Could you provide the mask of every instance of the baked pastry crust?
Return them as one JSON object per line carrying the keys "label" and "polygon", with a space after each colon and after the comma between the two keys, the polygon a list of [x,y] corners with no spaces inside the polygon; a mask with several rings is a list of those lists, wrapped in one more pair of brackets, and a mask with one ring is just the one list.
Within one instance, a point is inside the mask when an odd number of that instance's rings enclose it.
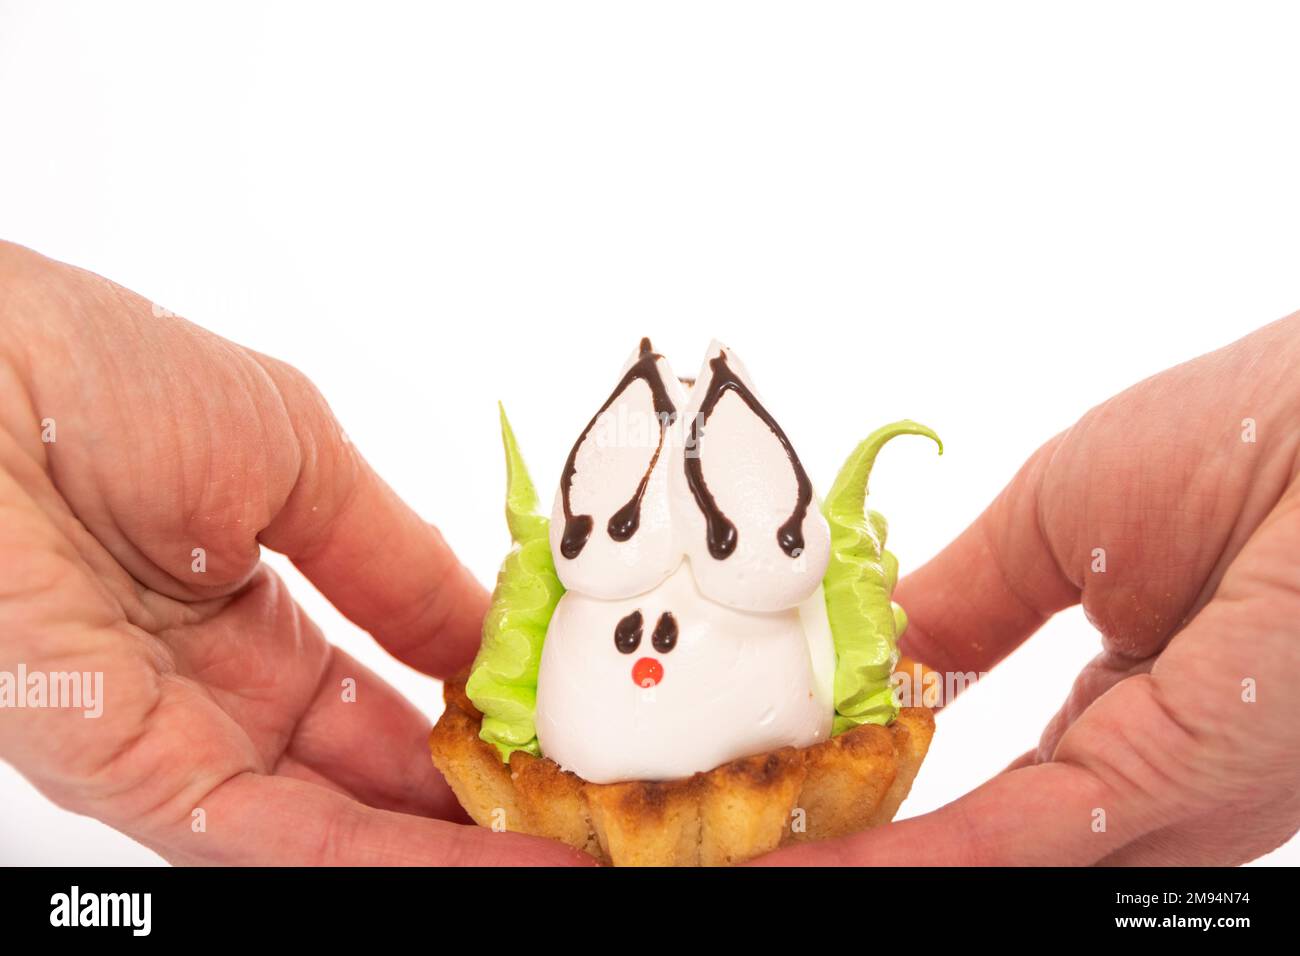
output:
{"label": "baked pastry crust", "polygon": [[463,678],[444,685],[445,710],[429,737],[433,761],[473,820],[480,825],[559,840],[615,866],[718,866],[738,864],[791,843],[838,837],[890,821],[906,797],[928,749],[934,730],[933,713],[925,707],[904,707],[890,726],[862,725],[812,747],[780,749],[734,761],[683,780],[591,784],[549,760],[516,751],[505,765],[495,747],[479,738],[481,715],[465,695]]}

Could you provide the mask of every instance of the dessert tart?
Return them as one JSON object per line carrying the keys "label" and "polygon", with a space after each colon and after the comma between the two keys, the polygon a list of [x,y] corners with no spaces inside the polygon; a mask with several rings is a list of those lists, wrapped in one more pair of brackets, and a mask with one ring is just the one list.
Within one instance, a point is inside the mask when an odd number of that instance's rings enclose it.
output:
{"label": "dessert tart", "polygon": [[840,836],[891,820],[911,787],[933,734],[933,714],[924,707],[900,707],[891,678],[907,616],[891,598],[899,567],[885,545],[886,521],[865,507],[868,477],[881,446],[899,434],[939,438],[926,427],[907,420],[877,429],[854,449],[824,499],[819,500],[786,434],[760,401],[745,368],[731,350],[714,342],[696,379],[678,379],[647,339],[641,341],[610,395],[578,437],[565,462],[551,516],[540,514],[538,499],[503,409],[501,419],[507,466],[507,521],[514,543],[498,576],[479,652],[465,679],[447,682],[444,712],[429,738],[434,762],[478,825],[558,839],[614,865],[730,865],[794,842]]}

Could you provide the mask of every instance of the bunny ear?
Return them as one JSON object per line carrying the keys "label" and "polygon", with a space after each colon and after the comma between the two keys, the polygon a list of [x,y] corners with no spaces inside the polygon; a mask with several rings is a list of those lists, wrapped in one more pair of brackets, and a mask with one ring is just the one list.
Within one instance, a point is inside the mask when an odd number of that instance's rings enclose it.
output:
{"label": "bunny ear", "polygon": [[629,360],[616,387],[577,440],[566,461],[550,522],[550,543],[558,575],[565,588],[598,598],[615,599],[637,595],[654,587],[679,565],[683,554],[676,543],[668,500],[668,472],[673,453],[673,427],[686,396],[664,358],[654,352],[649,340],[645,338]]}
{"label": "bunny ear", "polygon": [[684,448],[681,463],[673,468],[671,496],[678,537],[688,556],[698,585],[706,596],[725,605],[752,611],[775,611],[798,605],[817,589],[829,562],[830,530],[818,507],[811,484],[787,436],[758,399],[743,365],[730,350],[714,341],[683,413]]}

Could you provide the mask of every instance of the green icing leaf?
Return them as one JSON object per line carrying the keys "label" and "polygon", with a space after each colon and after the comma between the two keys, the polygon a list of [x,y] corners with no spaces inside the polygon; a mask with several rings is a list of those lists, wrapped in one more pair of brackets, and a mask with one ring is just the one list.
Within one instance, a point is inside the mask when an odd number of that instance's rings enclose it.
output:
{"label": "green icing leaf", "polygon": [[479,737],[496,746],[504,761],[517,749],[540,756],[534,721],[539,664],[548,624],[564,589],[556,573],[548,541],[549,519],[538,513],[538,498],[503,408],[500,413],[507,472],[506,520],[515,545],[501,566],[483,629],[482,642],[466,686],[467,696],[484,715]]}
{"label": "green icing leaf", "polygon": [[879,513],[865,509],[868,479],[876,457],[883,445],[900,434],[922,435],[935,441],[942,455],[942,442],[931,429],[906,419],[880,428],[859,444],[843,466],[821,507],[831,529],[831,556],[823,585],[837,661],[834,682],[835,715],[832,733],[838,734],[864,723],[888,724],[897,716],[898,706],[889,679],[898,657],[897,642],[908,622],[904,610],[890,599],[898,576],[898,561],[885,548],[887,522]]}

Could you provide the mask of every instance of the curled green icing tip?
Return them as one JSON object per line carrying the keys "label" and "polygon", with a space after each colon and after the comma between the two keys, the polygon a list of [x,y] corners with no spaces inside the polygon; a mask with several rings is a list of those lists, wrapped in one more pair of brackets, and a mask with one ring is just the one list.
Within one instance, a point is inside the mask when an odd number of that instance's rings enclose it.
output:
{"label": "curled green icing tip", "polygon": [[500,568],[483,629],[482,642],[466,685],[467,696],[484,715],[479,736],[496,747],[504,761],[517,749],[540,756],[535,727],[536,689],[542,649],[549,621],[564,590],[555,571],[549,544],[549,519],[539,512],[539,500],[503,407],[499,406],[507,475],[506,520],[515,545]]}
{"label": "curled green icing tip", "polygon": [[907,419],[877,428],[858,445],[843,465],[824,501],[823,512],[834,512],[850,520],[860,520],[864,517],[865,502],[868,492],[868,480],[878,453],[888,441],[901,435],[917,435],[927,437],[937,443],[939,455],[943,454],[943,444],[938,435],[928,427]]}
{"label": "curled green icing tip", "polygon": [[869,477],[879,450],[892,438],[905,434],[925,436],[936,442],[942,455],[942,441],[930,428],[907,419],[877,429],[856,447],[843,465],[821,507],[831,529],[831,555],[823,586],[836,656],[833,735],[865,723],[888,724],[896,717],[899,707],[889,680],[898,657],[897,641],[907,625],[906,613],[891,598],[898,571],[897,559],[885,549],[887,525],[883,516],[866,508]]}

